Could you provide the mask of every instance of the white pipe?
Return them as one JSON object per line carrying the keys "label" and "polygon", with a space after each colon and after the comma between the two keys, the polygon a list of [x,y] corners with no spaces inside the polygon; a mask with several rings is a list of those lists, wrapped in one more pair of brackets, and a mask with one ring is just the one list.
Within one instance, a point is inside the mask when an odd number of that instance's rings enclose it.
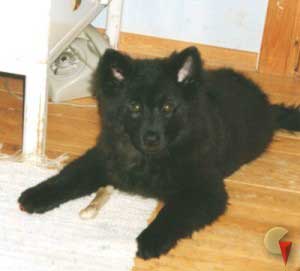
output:
{"label": "white pipe", "polygon": [[108,6],[108,10],[106,24],[106,35],[108,36],[110,45],[112,48],[117,49],[118,47],[120,33],[121,25],[122,14],[123,4],[123,0],[112,0]]}

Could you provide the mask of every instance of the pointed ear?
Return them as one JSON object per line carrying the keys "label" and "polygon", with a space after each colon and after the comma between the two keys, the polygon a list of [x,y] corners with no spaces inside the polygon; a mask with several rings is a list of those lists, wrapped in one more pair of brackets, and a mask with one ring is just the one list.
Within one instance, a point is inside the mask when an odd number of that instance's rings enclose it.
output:
{"label": "pointed ear", "polygon": [[132,60],[128,55],[124,54],[112,49],[107,49],[104,54],[101,60],[100,67],[104,80],[112,80],[116,82],[122,82],[129,75],[131,68]]}
{"label": "pointed ear", "polygon": [[189,83],[198,80],[200,80],[202,71],[203,69],[203,64],[198,49],[195,47],[189,47],[178,53],[174,53],[170,56],[170,60],[169,64],[173,74],[175,78],[178,83]]}

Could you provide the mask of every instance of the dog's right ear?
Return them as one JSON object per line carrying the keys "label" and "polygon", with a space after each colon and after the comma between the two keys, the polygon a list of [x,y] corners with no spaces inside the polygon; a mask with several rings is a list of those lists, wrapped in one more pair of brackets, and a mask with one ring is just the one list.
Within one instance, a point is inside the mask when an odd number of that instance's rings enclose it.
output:
{"label": "dog's right ear", "polygon": [[169,66],[170,71],[171,69],[171,74],[176,81],[181,84],[187,84],[195,81],[200,79],[202,74],[203,66],[202,60],[199,52],[197,48],[192,46],[185,49],[180,52],[176,52],[171,55],[168,60]]}
{"label": "dog's right ear", "polygon": [[100,71],[103,78],[103,80],[108,80],[116,82],[121,82],[125,80],[127,78],[130,73],[131,69],[132,60],[128,55],[124,54],[112,49],[107,49],[104,54],[100,62]]}

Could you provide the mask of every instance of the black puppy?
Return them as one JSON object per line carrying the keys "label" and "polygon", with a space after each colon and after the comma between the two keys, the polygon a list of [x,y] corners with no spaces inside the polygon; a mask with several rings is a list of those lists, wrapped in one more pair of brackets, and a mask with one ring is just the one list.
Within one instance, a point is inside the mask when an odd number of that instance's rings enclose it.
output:
{"label": "black puppy", "polygon": [[296,131],[300,130],[300,115],[299,108],[280,105],[270,105],[266,96],[254,82],[229,69],[210,71],[204,71],[198,49],[190,47],[167,58],[146,60],[137,60],[113,50],[107,50],[100,63],[94,77],[93,89],[98,102],[103,125],[103,129],[96,146],[68,165],[57,175],[22,193],[19,199],[20,206],[29,213],[42,213],[50,210],[69,200],[84,196],[96,191],[100,187],[110,184],[119,189],[127,192],[160,199],[166,204],[156,218],[138,237],[138,256],[146,259],[159,256],[174,247],[177,241],[210,224],[225,212],[228,198],[224,185],[223,180],[244,164],[258,157],[266,148],[272,139],[274,131],[281,128]]}

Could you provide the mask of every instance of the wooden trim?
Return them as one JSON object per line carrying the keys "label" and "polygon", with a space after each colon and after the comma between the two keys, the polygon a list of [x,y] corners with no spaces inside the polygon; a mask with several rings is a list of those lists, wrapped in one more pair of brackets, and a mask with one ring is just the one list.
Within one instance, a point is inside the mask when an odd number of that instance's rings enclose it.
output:
{"label": "wooden trim", "polygon": [[292,40],[291,44],[290,45],[289,53],[287,61],[287,74],[291,76],[295,76],[299,77],[300,75],[300,1],[298,1],[296,12],[295,21],[291,40]]}
{"label": "wooden trim", "polygon": [[295,41],[295,25],[297,14],[297,9],[300,5],[298,0],[290,0],[286,1],[282,0],[269,0],[269,4],[267,14],[260,56],[259,57],[259,72],[278,75],[291,75],[291,66],[290,61],[293,56],[290,54],[296,50],[293,49]]}
{"label": "wooden trim", "polygon": [[[212,67],[229,67],[240,70],[248,70],[252,71],[256,70],[258,53],[236,50],[199,44],[198,43],[186,42],[155,37],[123,32],[120,33],[119,49],[135,57],[164,57],[177,50],[177,51],[189,46],[195,46],[199,49],[204,60],[207,66]],[[99,28],[100,33],[104,31]]]}

